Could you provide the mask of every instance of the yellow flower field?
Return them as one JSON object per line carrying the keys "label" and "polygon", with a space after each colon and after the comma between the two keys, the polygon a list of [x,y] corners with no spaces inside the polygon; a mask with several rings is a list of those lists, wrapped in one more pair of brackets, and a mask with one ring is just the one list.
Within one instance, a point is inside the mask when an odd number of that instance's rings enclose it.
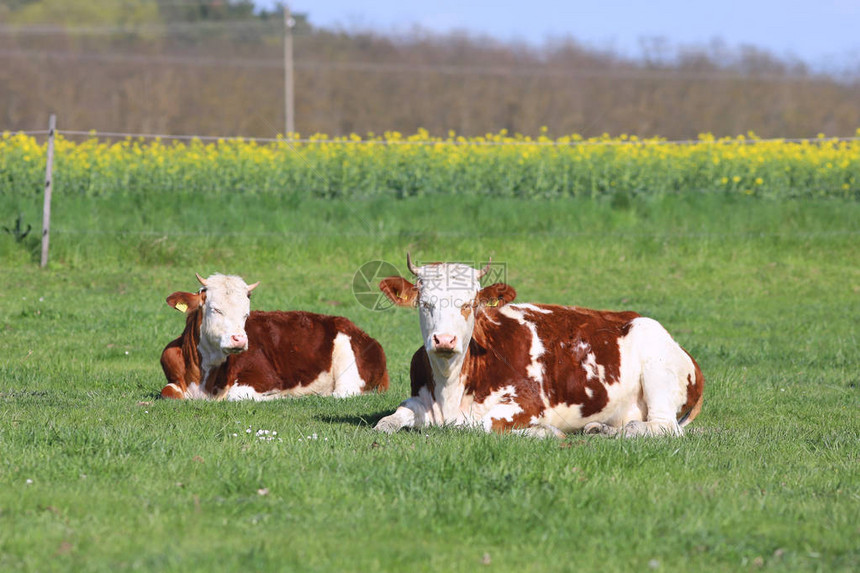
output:
{"label": "yellow flower field", "polygon": [[[627,136],[584,139],[575,135],[554,139],[499,133],[467,138],[450,133],[445,137],[434,137],[422,130],[408,137],[396,132],[330,138],[323,134],[288,140],[188,139],[101,138],[95,133],[84,139],[57,137],[55,156],[56,192],[105,195],[163,189],[196,193],[287,193],[316,197],[353,197],[452,194],[515,197],[593,197],[621,192],[632,194],[689,193],[734,193],[776,198],[803,196],[860,198],[860,129],[856,139],[760,140],[754,134],[718,139],[704,133],[695,141],[681,143]],[[46,144],[29,135],[6,133],[0,135],[0,193],[24,193],[42,189]]]}

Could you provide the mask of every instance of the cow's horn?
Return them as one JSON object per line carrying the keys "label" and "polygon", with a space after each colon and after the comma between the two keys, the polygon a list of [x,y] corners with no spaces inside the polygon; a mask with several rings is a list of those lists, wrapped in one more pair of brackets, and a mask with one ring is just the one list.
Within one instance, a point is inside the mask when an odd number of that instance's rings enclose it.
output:
{"label": "cow's horn", "polygon": [[259,280],[251,285],[248,286],[248,292],[247,290],[249,297],[253,290],[259,286],[260,282]]}
{"label": "cow's horn", "polygon": [[202,278],[198,273],[195,273],[196,277],[200,284],[204,287],[208,286],[207,285],[206,279]]}
{"label": "cow's horn", "polygon": [[491,266],[492,258],[490,257],[487,264],[486,265],[482,270],[478,271],[477,278],[479,280],[489,271]]}
{"label": "cow's horn", "polygon": [[411,260],[411,256],[409,252],[407,252],[407,267],[410,272],[414,275],[418,276],[418,271],[417,267],[415,267]]}

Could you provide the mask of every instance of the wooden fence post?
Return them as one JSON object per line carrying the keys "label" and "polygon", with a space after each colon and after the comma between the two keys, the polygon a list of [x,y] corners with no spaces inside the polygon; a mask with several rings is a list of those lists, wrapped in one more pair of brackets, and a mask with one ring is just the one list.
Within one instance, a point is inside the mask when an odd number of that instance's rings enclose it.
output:
{"label": "wooden fence post", "polygon": [[290,9],[288,4],[283,3],[285,32],[284,41],[284,57],[285,105],[285,139],[292,139],[295,129],[294,112],[293,41],[293,29],[296,21],[292,18]]}
{"label": "wooden fence post", "polygon": [[46,174],[43,209],[43,221],[41,251],[41,268],[46,267],[48,261],[50,226],[50,220],[52,185],[52,167],[54,151],[54,144],[56,124],[56,115],[51,113],[49,121],[49,127],[47,149]]}

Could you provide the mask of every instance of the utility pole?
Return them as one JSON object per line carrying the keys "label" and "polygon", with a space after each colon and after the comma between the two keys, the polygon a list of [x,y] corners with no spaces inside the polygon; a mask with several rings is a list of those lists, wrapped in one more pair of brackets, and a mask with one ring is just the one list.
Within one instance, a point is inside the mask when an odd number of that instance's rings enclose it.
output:
{"label": "utility pole", "polygon": [[285,27],[284,46],[284,66],[285,88],[285,112],[286,130],[285,137],[292,138],[295,131],[294,112],[294,92],[293,69],[293,29],[296,23],[291,14],[289,6],[285,3],[284,6],[284,23]]}

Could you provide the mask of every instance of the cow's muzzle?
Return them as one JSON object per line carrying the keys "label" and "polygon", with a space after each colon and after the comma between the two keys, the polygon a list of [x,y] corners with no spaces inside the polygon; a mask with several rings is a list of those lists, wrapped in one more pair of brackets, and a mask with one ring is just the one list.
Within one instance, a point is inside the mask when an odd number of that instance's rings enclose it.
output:
{"label": "cow's muzzle", "polygon": [[227,354],[232,354],[245,351],[248,347],[248,339],[245,333],[231,335],[226,345],[222,345],[222,351]]}
{"label": "cow's muzzle", "polygon": [[456,348],[457,336],[450,334],[434,334],[432,337],[432,348],[436,353],[449,354],[456,352]]}

